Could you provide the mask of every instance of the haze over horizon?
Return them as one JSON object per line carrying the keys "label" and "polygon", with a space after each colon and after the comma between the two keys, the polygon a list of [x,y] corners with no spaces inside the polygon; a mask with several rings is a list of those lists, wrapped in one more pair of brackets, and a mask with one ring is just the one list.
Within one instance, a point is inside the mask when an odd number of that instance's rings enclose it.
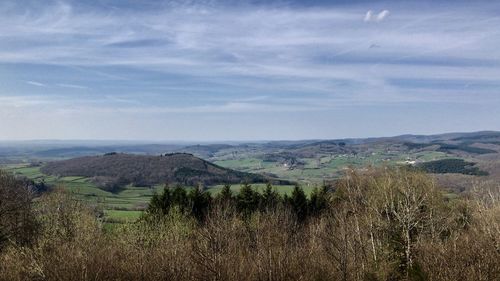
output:
{"label": "haze over horizon", "polygon": [[500,131],[500,29],[500,4],[489,1],[230,1],[135,1],[101,0],[90,1],[60,0],[56,1],[8,0],[0,2],[0,140],[56,139],[205,141],[242,140],[330,139],[494,130]]}
{"label": "haze over horizon", "polygon": [[438,136],[452,134],[462,135],[466,134],[493,133],[500,133],[500,131],[486,130],[481,131],[457,132],[443,132],[435,134],[415,134],[409,133],[394,135],[373,135],[353,137],[347,136],[342,136],[334,138],[311,138],[281,139],[277,138],[273,139],[242,139],[238,140],[230,139],[195,139],[191,140],[175,139],[106,139],[53,139],[47,138],[43,139],[9,139],[11,140],[0,139],[0,145],[11,144],[19,144],[24,143],[27,145],[32,145],[36,143],[43,144],[58,144],[58,143],[66,145],[107,145],[130,144],[143,144],[148,145],[161,144],[184,145],[223,144],[265,143],[270,142],[289,142],[312,141],[319,141],[359,139],[359,140],[393,138],[408,136]]}

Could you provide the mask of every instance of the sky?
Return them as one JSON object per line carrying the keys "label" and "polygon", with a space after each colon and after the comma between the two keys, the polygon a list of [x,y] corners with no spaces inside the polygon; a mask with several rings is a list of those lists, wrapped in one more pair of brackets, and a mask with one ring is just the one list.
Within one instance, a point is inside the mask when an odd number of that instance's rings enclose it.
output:
{"label": "sky", "polygon": [[500,1],[206,1],[60,0],[1,0],[0,5],[0,140],[59,139],[205,141],[228,140],[326,139],[490,130],[500,130]]}

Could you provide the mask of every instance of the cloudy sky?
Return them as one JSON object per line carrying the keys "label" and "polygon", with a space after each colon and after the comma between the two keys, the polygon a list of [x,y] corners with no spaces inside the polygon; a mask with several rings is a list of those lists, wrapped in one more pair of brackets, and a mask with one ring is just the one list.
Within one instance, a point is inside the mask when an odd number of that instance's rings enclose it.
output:
{"label": "cloudy sky", "polygon": [[78,139],[189,140],[197,141],[334,138],[395,135],[408,133],[423,134],[457,131],[500,130],[500,4],[493,1],[268,1],[140,1],[106,0],[70,1],[2,0],[0,4],[0,139]]}

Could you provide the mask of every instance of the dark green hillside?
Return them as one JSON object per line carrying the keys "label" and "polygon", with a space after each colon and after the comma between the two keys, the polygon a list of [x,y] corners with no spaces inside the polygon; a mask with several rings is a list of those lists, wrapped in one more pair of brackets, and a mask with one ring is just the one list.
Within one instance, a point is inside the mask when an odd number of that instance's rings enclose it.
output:
{"label": "dark green hillside", "polygon": [[432,145],[433,144],[427,143],[418,143],[408,142],[404,142],[403,145],[405,145],[408,149],[412,150],[417,149],[421,149],[426,148]]}
{"label": "dark green hillside", "polygon": [[[476,147],[469,145],[473,143],[468,143],[452,144],[439,142],[427,143],[421,143],[405,142],[402,144],[410,150],[421,149],[428,149],[434,145],[439,146],[436,151],[447,153],[451,153],[454,151],[460,151],[472,154],[481,154],[498,153],[495,150]],[[484,143],[490,143],[495,144],[495,142],[492,141],[488,142],[481,142]]]}
{"label": "dark green hillside", "polygon": [[327,141],[319,141],[311,143],[304,144],[300,144],[289,147],[288,151],[300,157],[308,158],[312,158],[319,154],[352,154],[356,151],[350,147],[346,146],[346,143],[342,141],[329,140]]}
{"label": "dark green hillside", "polygon": [[499,141],[500,139],[500,132],[492,131],[482,131],[484,132],[480,132],[464,134],[453,139],[455,141],[469,142],[473,142],[486,143],[494,141]]}
{"label": "dark green hillside", "polygon": [[167,154],[160,156],[151,156],[116,153],[109,153],[101,156],[89,156],[48,163],[40,170],[46,174],[65,177],[68,176],[79,176],[91,178],[100,187],[107,190],[117,190],[126,185],[131,184],[135,186],[148,186],[165,183],[189,185],[191,186],[199,184],[212,185],[229,183],[254,182],[264,182],[267,180],[263,176],[249,173],[240,172],[218,166],[202,159],[196,157],[190,154],[182,153]]}
{"label": "dark green hillside", "polygon": [[457,145],[447,144],[440,144],[439,143],[440,147],[437,151],[445,152],[449,152],[454,150],[458,150],[474,154],[482,154],[497,153],[497,151],[489,149],[474,147],[464,144]]}
{"label": "dark green hillside", "polygon": [[234,148],[233,147],[233,146],[225,144],[212,144],[208,145],[194,145],[185,147],[179,150],[179,152],[184,152],[191,153],[197,155],[201,157],[212,157],[218,152],[221,150]]}
{"label": "dark green hillside", "polygon": [[431,161],[429,162],[421,163],[418,167],[427,172],[434,173],[457,173],[469,175],[477,175],[481,176],[488,175],[488,173],[479,169],[478,167],[475,167],[475,163],[467,162],[462,159],[443,159],[441,160]]}

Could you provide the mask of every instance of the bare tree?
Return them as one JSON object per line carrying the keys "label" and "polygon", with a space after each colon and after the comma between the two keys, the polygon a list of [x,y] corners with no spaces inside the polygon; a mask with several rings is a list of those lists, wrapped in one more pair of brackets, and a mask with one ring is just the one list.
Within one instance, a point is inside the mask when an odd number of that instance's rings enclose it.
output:
{"label": "bare tree", "polygon": [[35,219],[31,207],[31,201],[33,197],[33,193],[31,188],[23,184],[23,182],[18,180],[12,175],[0,170],[0,248],[8,242],[23,244],[27,244],[32,240],[36,227]]}

